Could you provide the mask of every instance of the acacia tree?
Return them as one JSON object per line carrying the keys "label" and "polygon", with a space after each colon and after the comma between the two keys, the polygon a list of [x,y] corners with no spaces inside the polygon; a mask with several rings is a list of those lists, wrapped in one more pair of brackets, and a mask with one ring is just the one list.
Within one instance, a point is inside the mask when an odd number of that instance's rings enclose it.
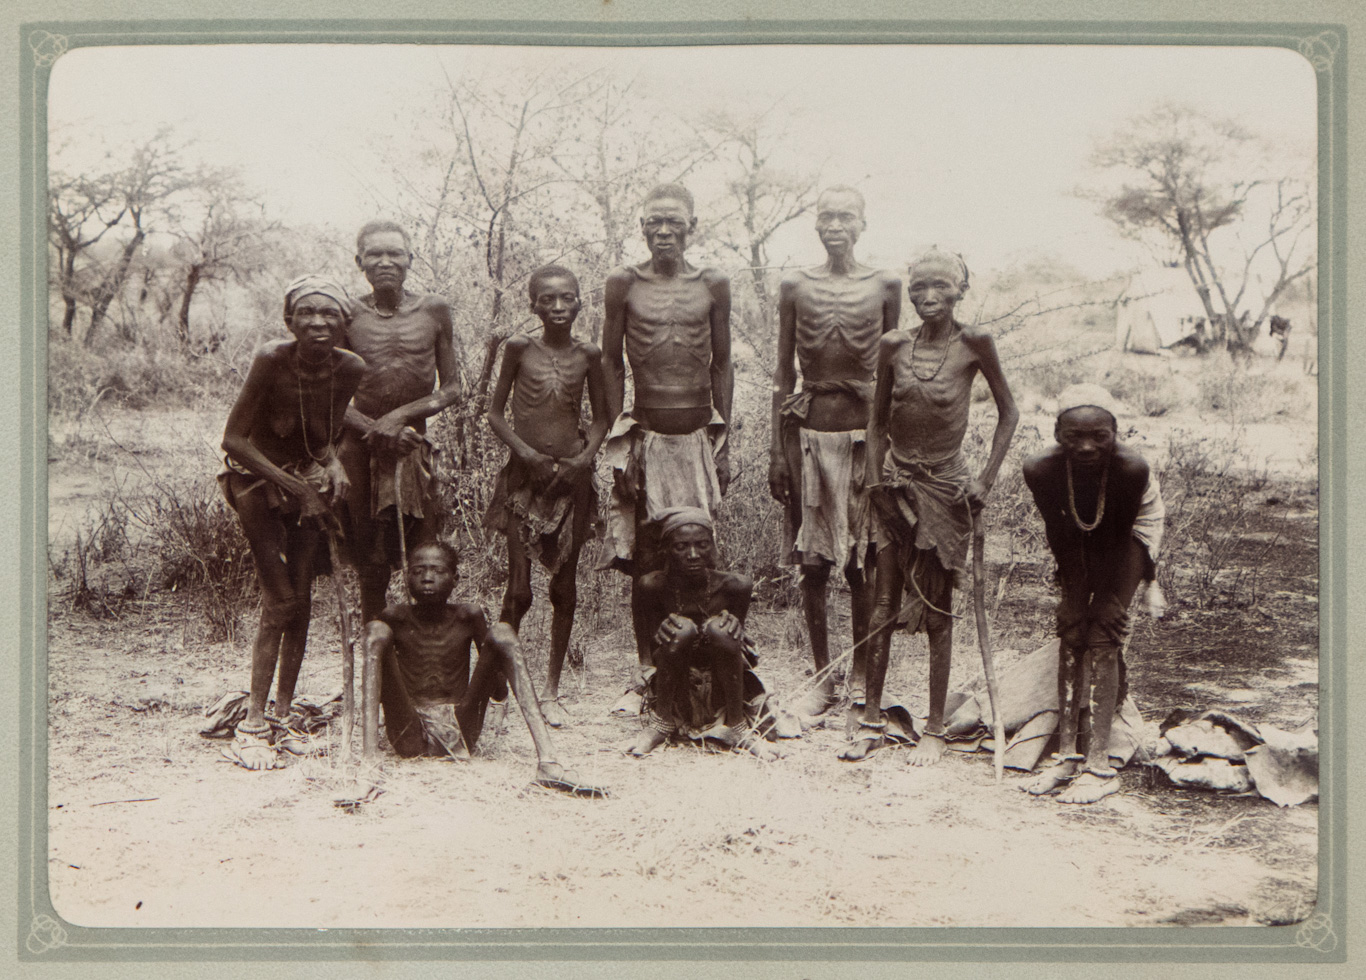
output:
{"label": "acacia tree", "polygon": [[72,338],[79,300],[85,299],[85,291],[78,276],[78,262],[83,267],[89,264],[88,250],[97,245],[109,231],[119,224],[125,213],[110,176],[70,174],[54,168],[49,177],[48,224],[49,241],[52,251],[52,281],[62,296],[64,307],[62,330],[67,339]]}
{"label": "acacia tree", "polygon": [[174,220],[177,196],[188,186],[192,179],[183,162],[183,145],[176,141],[170,128],[161,128],[152,138],[132,148],[126,165],[109,175],[115,198],[124,215],[117,226],[123,238],[111,262],[98,264],[95,270],[98,277],[90,290],[90,322],[84,337],[84,345],[90,346],[114,299],[119,296],[127,282],[135,258],[152,232]]}
{"label": "acacia tree", "polygon": [[[1175,250],[1205,309],[1207,318],[1231,350],[1247,351],[1278,296],[1314,268],[1315,205],[1311,181],[1298,175],[1265,175],[1269,168],[1264,141],[1234,121],[1210,116],[1186,106],[1164,103],[1129,122],[1095,147],[1092,163],[1104,176],[1121,180],[1120,186],[1100,191],[1101,212],[1127,238]],[[1260,279],[1264,289],[1255,319],[1250,318],[1256,302],[1249,294],[1250,285]]]}
{"label": "acacia tree", "polygon": [[746,267],[759,309],[760,338],[747,338],[760,352],[769,346],[769,326],[775,306],[769,285],[770,259],[768,248],[771,238],[779,229],[813,210],[819,193],[820,167],[795,168],[783,165],[782,161],[802,158],[790,145],[789,135],[779,120],[779,103],[764,110],[747,113],[721,109],[704,115],[698,127],[715,149],[715,160],[722,167],[725,191],[721,214],[709,224],[707,231],[724,247],[738,256]]}
{"label": "acacia tree", "polygon": [[175,322],[176,338],[183,352],[191,349],[191,306],[196,295],[204,285],[233,281],[244,284],[267,269],[270,262],[270,239],[280,224],[267,218],[264,204],[247,192],[238,172],[205,167],[194,174],[185,194],[184,216],[171,231],[177,241],[171,252],[178,264],[179,299]]}

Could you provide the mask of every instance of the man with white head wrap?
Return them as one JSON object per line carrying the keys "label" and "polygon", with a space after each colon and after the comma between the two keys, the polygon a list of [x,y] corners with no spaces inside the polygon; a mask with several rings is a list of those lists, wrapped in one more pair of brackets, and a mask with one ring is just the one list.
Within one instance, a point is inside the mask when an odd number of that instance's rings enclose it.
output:
{"label": "man with white head wrap", "polygon": [[1058,680],[1059,750],[1051,766],[1024,788],[1038,796],[1064,788],[1058,800],[1067,803],[1093,803],[1119,790],[1118,771],[1109,764],[1109,744],[1114,714],[1128,693],[1121,649],[1129,627],[1128,611],[1140,583],[1150,583],[1149,608],[1160,616],[1161,597],[1155,582],[1155,563],[1161,539],[1164,511],[1157,479],[1142,456],[1118,440],[1117,405],[1106,389],[1090,383],[1068,387],[1060,396],[1055,431],[1056,445],[1030,457],[1023,463],[1023,474],[1044,522],[1047,541],[1056,561],[1061,596],[1057,612],[1057,629],[1060,640]]}
{"label": "man with white head wrap", "polygon": [[773,729],[765,688],[753,670],[758,660],[752,642],[744,633],[744,622],[751,602],[753,582],[748,576],[717,570],[711,517],[698,507],[679,507],[662,511],[656,517],[666,568],[643,575],[636,586],[643,616],[641,625],[653,639],[651,664],[644,669],[645,687],[641,715],[645,730],[629,751],[642,757],[672,737],[716,744],[747,750],[765,761],[777,756],[761,738]]}

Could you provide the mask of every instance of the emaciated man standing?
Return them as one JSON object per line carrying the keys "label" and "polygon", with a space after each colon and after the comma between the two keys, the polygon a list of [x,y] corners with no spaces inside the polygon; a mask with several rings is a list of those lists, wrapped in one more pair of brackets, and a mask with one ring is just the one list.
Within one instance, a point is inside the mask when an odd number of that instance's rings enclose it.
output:
{"label": "emaciated man standing", "polygon": [[408,549],[435,539],[440,529],[432,467],[432,447],[425,437],[426,420],[452,404],[460,393],[449,303],[439,295],[407,293],[404,285],[412,260],[408,236],[401,226],[389,221],[370,221],[358,232],[356,262],[374,291],[354,303],[344,345],[364,358],[367,369],[346,416],[347,429],[339,452],[352,486],[345,531],[350,553],[359,573],[363,621],[371,621],[383,608],[392,569],[400,564],[399,518],[404,520]]}
{"label": "emaciated man standing", "polygon": [[[730,480],[726,443],[733,394],[729,278],[715,269],[694,267],[684,258],[688,237],[697,228],[692,195],[679,184],[655,186],[642,205],[641,227],[652,257],[646,262],[613,270],[605,284],[603,347],[609,409],[616,418],[604,450],[614,478],[607,532],[609,564],[633,575],[632,616],[640,667],[650,666],[653,628],[645,625],[639,587],[640,576],[662,567],[657,525],[650,523],[663,511],[677,507],[698,507],[711,516]],[[615,709],[628,714],[639,708],[640,677]],[[634,404],[624,413],[625,369],[624,355],[629,358],[634,387]]]}
{"label": "emaciated man standing", "polygon": [[[853,187],[835,186],[826,189],[817,200],[816,229],[828,255],[825,264],[786,275],[780,288],[778,358],[774,384],[770,487],[774,498],[785,505],[787,538],[792,557],[800,566],[802,602],[818,678],[815,688],[795,710],[809,716],[823,714],[835,701],[835,681],[828,671],[827,587],[832,567],[841,566],[851,589],[851,628],[855,648],[850,690],[862,698],[867,654],[864,644],[872,611],[869,513],[866,489],[866,429],[873,395],[880,337],[899,326],[901,281],[895,274],[859,264],[852,249],[866,226],[864,197]],[[795,393],[794,353],[802,375],[802,391]]]}

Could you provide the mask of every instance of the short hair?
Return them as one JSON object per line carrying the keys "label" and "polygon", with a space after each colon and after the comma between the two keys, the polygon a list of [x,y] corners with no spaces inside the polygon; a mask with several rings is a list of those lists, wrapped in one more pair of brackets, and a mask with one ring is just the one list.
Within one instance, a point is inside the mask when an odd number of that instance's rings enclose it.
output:
{"label": "short hair", "polygon": [[567,278],[573,282],[577,295],[580,288],[578,280],[574,273],[566,267],[555,264],[547,264],[536,269],[531,273],[528,282],[528,288],[530,299],[534,303],[537,298],[537,289],[545,280],[556,277],[562,277]]}
{"label": "short hair", "polygon": [[694,214],[695,204],[693,195],[682,185],[678,183],[661,183],[652,188],[642,201],[642,208],[657,199],[670,199],[679,201],[685,205],[690,216]]}
{"label": "short hair", "polygon": [[412,551],[413,556],[422,551],[432,549],[439,551],[445,559],[453,575],[458,574],[459,552],[452,544],[440,538],[419,544]]}
{"label": "short hair", "polygon": [[364,224],[356,236],[356,255],[362,254],[365,240],[369,235],[384,232],[398,232],[403,238],[406,248],[411,251],[411,239],[406,229],[397,222],[387,219],[375,219]]}
{"label": "short hair", "polygon": [[941,250],[936,244],[909,264],[908,275],[912,275],[918,266],[936,261],[959,269],[962,281],[966,285],[969,281],[969,272],[965,261],[960,253]]}
{"label": "short hair", "polygon": [[827,187],[820,192],[817,199],[817,205],[819,209],[819,201],[828,195],[834,193],[840,193],[849,194],[855,197],[861,214],[866,212],[866,203],[863,194],[856,188],[849,185],[838,184]]}

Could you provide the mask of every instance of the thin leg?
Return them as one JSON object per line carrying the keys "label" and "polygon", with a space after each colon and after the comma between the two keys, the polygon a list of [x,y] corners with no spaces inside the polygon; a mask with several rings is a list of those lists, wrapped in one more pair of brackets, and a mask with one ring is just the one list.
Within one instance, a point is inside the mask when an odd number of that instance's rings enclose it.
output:
{"label": "thin leg", "polygon": [[828,581],[831,569],[827,563],[802,565],[800,581],[801,600],[812,651],[814,667],[819,679],[811,690],[795,708],[798,714],[814,717],[825,713],[833,705],[835,685],[834,679],[827,670],[829,663],[828,617]]}

